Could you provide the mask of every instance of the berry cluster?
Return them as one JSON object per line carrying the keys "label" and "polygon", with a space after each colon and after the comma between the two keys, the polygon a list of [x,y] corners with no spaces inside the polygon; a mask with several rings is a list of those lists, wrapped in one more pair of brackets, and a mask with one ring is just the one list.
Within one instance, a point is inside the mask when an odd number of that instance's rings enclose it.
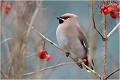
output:
{"label": "berry cluster", "polygon": [[1,5],[1,9],[3,9],[5,14],[8,14],[10,11],[12,7],[4,2],[2,2]]}
{"label": "berry cluster", "polygon": [[45,49],[41,48],[38,48],[40,49],[36,52],[35,56],[40,58],[41,59],[46,59],[44,60],[48,61],[52,58],[51,57],[47,52]]}
{"label": "berry cluster", "polygon": [[111,17],[115,19],[118,18],[120,18],[120,5],[116,3],[110,3],[104,6],[101,6],[100,8],[100,12],[105,14],[106,15],[110,13]]}

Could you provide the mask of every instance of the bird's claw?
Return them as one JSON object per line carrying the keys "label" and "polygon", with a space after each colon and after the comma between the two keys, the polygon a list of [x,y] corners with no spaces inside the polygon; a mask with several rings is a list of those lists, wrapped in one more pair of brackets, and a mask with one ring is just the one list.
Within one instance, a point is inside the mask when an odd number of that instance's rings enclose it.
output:
{"label": "bird's claw", "polygon": [[71,54],[69,52],[66,52],[66,57],[67,57]]}

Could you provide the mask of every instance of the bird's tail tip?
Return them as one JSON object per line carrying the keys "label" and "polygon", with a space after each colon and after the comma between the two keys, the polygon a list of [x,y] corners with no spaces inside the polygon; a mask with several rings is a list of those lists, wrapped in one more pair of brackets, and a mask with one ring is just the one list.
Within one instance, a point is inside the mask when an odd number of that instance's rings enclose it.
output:
{"label": "bird's tail tip", "polygon": [[[87,70],[87,72],[91,72],[91,70]],[[95,71],[93,70],[92,70],[93,72]]]}

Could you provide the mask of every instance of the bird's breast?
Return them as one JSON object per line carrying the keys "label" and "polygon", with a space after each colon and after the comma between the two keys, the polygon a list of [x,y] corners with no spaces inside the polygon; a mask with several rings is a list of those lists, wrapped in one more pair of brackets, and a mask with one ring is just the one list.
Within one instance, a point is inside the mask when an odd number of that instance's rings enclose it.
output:
{"label": "bird's breast", "polygon": [[83,56],[85,52],[85,51],[78,37],[78,33],[79,34],[76,29],[75,27],[70,27],[72,26],[66,27],[62,26],[64,27],[58,26],[57,30],[56,31],[56,35],[58,43],[60,46],[62,48],[67,51],[72,53],[77,54],[80,56]]}
{"label": "bird's breast", "polygon": [[56,34],[58,43],[62,48],[66,49],[67,46],[69,42],[69,38],[66,34],[65,32],[61,31],[62,32],[57,32]]}

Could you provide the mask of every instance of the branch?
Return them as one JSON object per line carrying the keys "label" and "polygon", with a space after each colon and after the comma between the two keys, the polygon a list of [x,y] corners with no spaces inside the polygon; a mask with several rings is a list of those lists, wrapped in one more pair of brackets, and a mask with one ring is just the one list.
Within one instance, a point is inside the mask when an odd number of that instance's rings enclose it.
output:
{"label": "branch", "polygon": [[37,73],[38,72],[42,72],[42,71],[54,68],[61,66],[68,65],[69,64],[73,64],[82,63],[83,61],[79,62],[68,62],[59,64],[52,66],[47,67],[33,72],[23,74],[22,76],[25,76]]}
{"label": "branch", "polygon": [[[96,28],[94,18],[93,20],[94,16],[94,13],[93,15],[94,11],[93,12],[94,3],[93,5],[94,1],[93,0],[89,0],[89,14],[90,20],[89,18],[90,24],[90,25],[89,29],[90,27],[89,32],[89,49],[90,47],[89,54],[92,55],[90,54],[94,55],[90,57],[93,59],[95,66],[94,67],[94,71],[95,69],[97,73],[98,70],[97,68],[98,68],[96,57],[96,44],[95,31]],[[90,77],[89,76],[88,74],[88,77],[89,78],[92,78]],[[96,80],[96,76],[95,74],[95,78]]]}
{"label": "branch", "polygon": [[38,12],[39,10],[39,5],[37,5],[37,7],[34,13],[30,22],[29,27],[27,31],[26,38],[26,42],[29,35],[30,31],[32,27],[32,25]]}
{"label": "branch", "polygon": [[117,69],[108,75],[106,78],[107,79],[112,75],[120,70],[120,68]]}
{"label": "branch", "polygon": [[101,76],[96,72],[87,66],[83,63],[81,63],[82,65],[88,69],[93,73],[100,79],[101,79]]}
{"label": "branch", "polygon": [[[39,35],[51,44],[53,45],[65,53],[66,52],[62,49],[56,44],[47,38],[42,34],[40,33],[32,26],[31,28]],[[26,24],[30,26],[30,25],[27,21]]]}
{"label": "branch", "polygon": [[[102,19],[103,23],[103,27],[102,25],[103,29],[103,34],[102,47],[102,79],[105,80],[106,80],[106,59],[107,45],[107,39],[108,41],[107,36],[107,27],[106,18],[106,14],[105,16],[102,12],[102,17],[103,21]],[[103,1],[103,5],[105,5],[105,4],[104,0]]]}
{"label": "branch", "polygon": [[8,41],[14,39],[12,38],[8,38],[0,42],[0,44],[1,44]]}
{"label": "branch", "polygon": [[120,25],[120,21],[112,30],[107,36],[108,39],[113,33]]}
{"label": "branch", "polygon": [[[96,31],[98,32],[102,39],[104,39],[104,38],[100,31],[97,29],[94,18],[94,14],[92,11],[92,15],[93,25]],[[93,9],[91,10],[93,11]]]}

